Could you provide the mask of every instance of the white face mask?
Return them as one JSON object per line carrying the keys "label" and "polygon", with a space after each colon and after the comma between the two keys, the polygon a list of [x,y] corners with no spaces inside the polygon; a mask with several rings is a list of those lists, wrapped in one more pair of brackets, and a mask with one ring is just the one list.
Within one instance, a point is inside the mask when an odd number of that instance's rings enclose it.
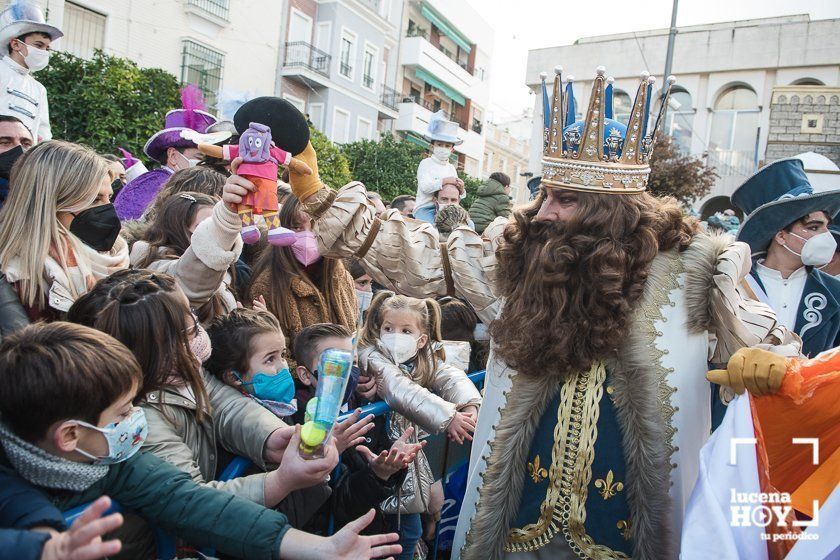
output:
{"label": "white face mask", "polygon": [[373,293],[370,291],[363,291],[356,289],[356,292],[359,310],[360,313],[363,313],[368,310],[372,301]]}
{"label": "white face mask", "polygon": [[416,356],[418,351],[418,340],[409,335],[401,333],[389,333],[381,336],[382,342],[389,351],[393,359],[399,364],[407,362]]}
{"label": "white face mask", "polygon": [[24,61],[31,72],[36,72],[43,69],[49,64],[50,52],[46,50],[39,49],[31,45],[24,44],[27,52],[24,56]]}
{"label": "white face mask", "polygon": [[200,161],[201,160],[188,158],[181,153],[177,152],[180,157],[185,160],[190,168],[195,167]]}
{"label": "white face mask", "polygon": [[448,162],[451,152],[450,148],[439,146],[435,146],[433,149],[433,157],[441,162]]}
{"label": "white face mask", "polygon": [[488,325],[484,323],[477,323],[473,334],[475,341],[489,341],[490,337]]}
{"label": "white face mask", "polygon": [[827,231],[806,239],[790,231],[793,236],[805,242],[800,253],[794,251],[785,245],[783,245],[788,251],[800,257],[803,265],[820,267],[830,263],[837,248],[837,244],[831,232]]}

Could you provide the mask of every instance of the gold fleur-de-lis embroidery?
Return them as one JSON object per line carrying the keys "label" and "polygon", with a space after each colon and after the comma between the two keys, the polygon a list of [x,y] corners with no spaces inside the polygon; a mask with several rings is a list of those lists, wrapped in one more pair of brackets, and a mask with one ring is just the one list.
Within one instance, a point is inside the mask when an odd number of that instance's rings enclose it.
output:
{"label": "gold fleur-de-lis embroidery", "polygon": [[631,536],[631,524],[629,519],[627,520],[622,520],[618,521],[616,525],[622,536],[626,540],[630,540]]}
{"label": "gold fleur-de-lis embroidery", "polygon": [[614,474],[612,470],[609,470],[605,478],[606,479],[597,479],[595,482],[595,487],[600,489],[599,492],[605,501],[606,500],[616,495],[616,493],[622,491],[624,487],[623,483],[619,481],[614,481]]}
{"label": "gold fleur-de-lis embroidery", "polygon": [[540,458],[538,454],[533,461],[528,463],[528,471],[530,476],[535,483],[539,483],[543,479],[547,478],[548,474],[546,469],[540,467]]}

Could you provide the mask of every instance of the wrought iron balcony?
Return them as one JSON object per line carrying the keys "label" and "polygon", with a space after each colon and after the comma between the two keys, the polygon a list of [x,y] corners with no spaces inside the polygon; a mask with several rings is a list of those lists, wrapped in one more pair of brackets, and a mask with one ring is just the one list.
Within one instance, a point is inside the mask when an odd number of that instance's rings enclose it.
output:
{"label": "wrought iron balcony", "polygon": [[284,67],[289,68],[295,67],[308,69],[329,78],[329,71],[331,59],[331,55],[314,47],[313,45],[300,41],[295,42],[287,42],[285,48]]}
{"label": "wrought iron balcony", "polygon": [[230,0],[187,0],[187,4],[198,8],[212,15],[229,21],[229,8]]}
{"label": "wrought iron balcony", "polygon": [[396,110],[400,101],[401,93],[396,90],[387,86],[383,85],[381,99],[382,104],[387,107],[393,110]]}

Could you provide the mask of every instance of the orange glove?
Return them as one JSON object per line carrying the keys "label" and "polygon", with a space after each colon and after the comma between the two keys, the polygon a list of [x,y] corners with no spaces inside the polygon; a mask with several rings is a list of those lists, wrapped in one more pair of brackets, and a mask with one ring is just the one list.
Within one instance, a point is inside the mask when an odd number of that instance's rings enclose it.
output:
{"label": "orange glove", "polygon": [[302,202],[314,194],[324,186],[320,179],[318,171],[317,155],[310,141],[304,151],[299,154],[295,155],[296,159],[306,164],[311,172],[310,174],[301,173],[302,168],[295,165],[290,165],[288,169],[289,171],[290,182],[293,194]]}
{"label": "orange glove", "polygon": [[732,355],[728,362],[726,370],[710,370],[706,376],[707,380],[730,388],[737,394],[743,394],[745,389],[754,395],[758,396],[776,393],[780,388],[787,370],[787,359],[769,351],[756,348],[741,348]]}

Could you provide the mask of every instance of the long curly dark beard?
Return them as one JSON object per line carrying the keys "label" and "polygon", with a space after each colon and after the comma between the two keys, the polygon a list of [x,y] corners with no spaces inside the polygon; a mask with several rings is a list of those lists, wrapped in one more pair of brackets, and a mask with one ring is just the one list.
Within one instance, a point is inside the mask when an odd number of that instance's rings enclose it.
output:
{"label": "long curly dark beard", "polygon": [[588,370],[594,361],[605,358],[617,348],[626,333],[633,308],[642,294],[651,263],[660,250],[685,249],[697,230],[696,222],[685,220],[673,199],[660,200],[648,195],[606,195],[578,193],[578,210],[569,222],[538,222],[533,219],[543,200],[544,194],[523,211],[515,213],[513,222],[507,226],[497,252],[498,268],[497,282],[506,301],[503,311],[490,327],[497,355],[519,373],[531,376],[554,375],[565,376],[577,371]]}

